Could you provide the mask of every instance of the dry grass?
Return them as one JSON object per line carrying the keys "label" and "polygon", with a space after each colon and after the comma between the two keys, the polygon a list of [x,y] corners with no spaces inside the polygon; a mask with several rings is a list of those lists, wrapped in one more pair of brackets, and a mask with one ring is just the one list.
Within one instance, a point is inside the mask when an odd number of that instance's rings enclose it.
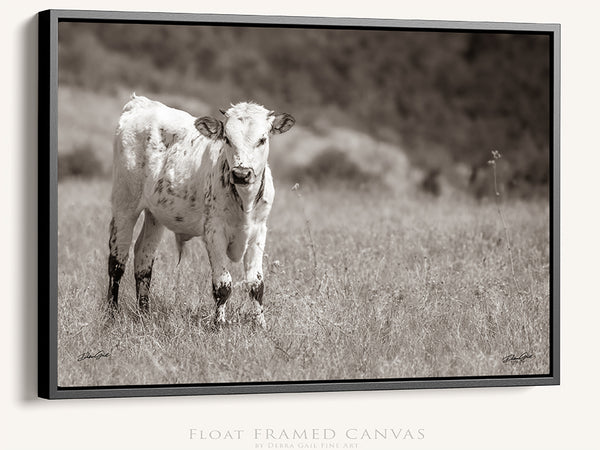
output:
{"label": "dry grass", "polygon": [[[58,377],[60,386],[301,380],[395,378],[525,374],[541,374],[549,372],[549,265],[548,206],[543,202],[504,202],[501,209],[510,232],[516,282],[513,278],[503,225],[493,203],[476,203],[464,197],[448,195],[435,199],[412,192],[416,174],[400,150],[350,130],[325,130],[319,135],[300,125],[273,143],[271,158],[275,177],[288,172],[286,182],[279,178],[264,261],[267,331],[255,331],[248,322],[249,302],[239,286],[231,297],[227,313],[234,323],[217,334],[209,327],[214,309],[208,261],[200,239],[191,240],[178,267],[173,234],[166,233],[157,253],[151,292],[151,315],[142,319],[137,312],[131,257],[121,286],[120,311],[114,324],[105,324],[102,313],[106,295],[110,181],[69,179],[59,184]],[[126,92],[109,96],[61,87],[59,95],[59,143],[61,152],[89,144],[106,169],[110,165],[112,136]],[[347,184],[331,184],[318,190],[291,191],[293,167],[310,160],[333,144],[363,169],[382,174],[383,183],[372,189],[349,189]],[[169,104],[204,113],[211,109],[189,99],[159,97]],[[503,356],[527,352],[535,356],[522,363],[502,363]],[[110,357],[78,361],[79,354],[109,351]],[[235,268],[234,279],[240,281],[241,269]]]}
{"label": "dry grass", "polygon": [[[60,386],[348,379],[532,374],[549,372],[549,248],[547,204],[530,202],[503,204],[503,212],[510,229],[519,292],[512,277],[502,226],[493,203],[478,204],[467,200],[433,199],[383,191],[378,193],[330,188],[317,191],[302,191],[301,199],[285,185],[279,185],[270,221],[265,261],[267,331],[254,331],[247,317],[250,303],[238,287],[229,302],[228,315],[235,322],[220,332],[212,332],[209,326],[213,311],[208,260],[199,238],[191,241],[178,267],[173,235],[167,232],[158,250],[151,293],[151,316],[142,319],[137,313],[131,258],[121,285],[121,309],[114,324],[104,324],[101,313],[107,287],[107,251],[110,182],[71,179],[59,185],[58,376]],[[503,356],[528,352],[535,356],[522,363],[502,363]],[[77,361],[79,354],[104,350],[110,357]],[[317,262],[311,250],[303,209],[310,224]],[[234,279],[240,280],[241,270],[235,269]]]}

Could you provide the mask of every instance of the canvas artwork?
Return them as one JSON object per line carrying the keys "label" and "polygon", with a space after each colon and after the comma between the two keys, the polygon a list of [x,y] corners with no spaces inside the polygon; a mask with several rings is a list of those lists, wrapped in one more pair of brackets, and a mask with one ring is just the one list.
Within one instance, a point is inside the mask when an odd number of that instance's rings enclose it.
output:
{"label": "canvas artwork", "polygon": [[138,20],[131,16],[87,20],[84,12],[71,15],[56,20],[55,83],[55,152],[48,157],[57,170],[46,195],[55,196],[55,248],[48,250],[56,291],[41,295],[40,303],[49,302],[49,379],[55,394],[128,395],[180,393],[403,388],[472,385],[552,384],[557,382],[557,160],[557,28],[553,26],[428,26],[395,21],[372,23],[229,17]]}

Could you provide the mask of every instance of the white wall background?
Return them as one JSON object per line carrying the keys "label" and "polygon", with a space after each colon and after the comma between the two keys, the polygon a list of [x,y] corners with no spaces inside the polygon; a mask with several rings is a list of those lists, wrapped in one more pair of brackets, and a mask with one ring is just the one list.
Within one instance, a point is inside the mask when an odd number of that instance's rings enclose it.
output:
{"label": "white wall background", "polygon": [[[378,0],[365,2],[305,0],[294,2],[268,0],[211,2],[184,0],[159,1],[153,0],[53,1],[26,0],[4,4],[1,32],[3,105],[0,111],[3,135],[2,216],[0,223],[3,238],[1,263],[2,308],[0,332],[0,448],[24,448],[69,449],[98,448],[189,449],[229,448],[224,442],[220,444],[188,439],[188,428],[319,427],[400,427],[425,428],[425,440],[364,444],[359,448],[443,448],[447,449],[518,448],[542,449],[597,448],[600,440],[597,433],[598,364],[599,266],[598,174],[600,170],[599,103],[598,23],[600,18],[593,2],[567,2],[508,0],[493,2],[454,0],[397,2]],[[561,282],[562,332],[562,386],[555,387],[379,392],[125,399],[50,402],[36,398],[36,350],[37,198],[36,193],[37,85],[37,11],[50,8],[226,13],[529,22],[558,22],[562,24],[562,271]],[[230,448],[253,448],[251,440],[238,442]]]}

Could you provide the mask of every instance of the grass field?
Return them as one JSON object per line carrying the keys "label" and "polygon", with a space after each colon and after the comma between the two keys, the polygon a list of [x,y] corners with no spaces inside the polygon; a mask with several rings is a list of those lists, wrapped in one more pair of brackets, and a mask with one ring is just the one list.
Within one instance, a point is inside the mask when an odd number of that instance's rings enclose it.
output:
{"label": "grass field", "polygon": [[[249,324],[250,303],[239,285],[229,301],[228,313],[233,324],[220,332],[210,330],[213,308],[208,261],[200,239],[191,240],[178,267],[173,235],[167,232],[158,250],[152,283],[151,316],[142,319],[137,312],[131,258],[121,286],[121,310],[114,324],[105,324],[101,314],[107,288],[107,251],[110,181],[70,179],[59,184],[59,272],[58,377],[60,386],[256,381],[395,378],[548,373],[549,367],[549,275],[548,208],[540,202],[506,204],[502,206],[511,232],[516,279],[512,275],[503,229],[494,205],[403,195],[389,191],[387,195],[337,188],[295,191],[280,183],[270,221],[265,260],[265,314],[268,326],[266,331],[255,331]],[[520,363],[502,363],[503,356],[527,352],[535,356]],[[77,360],[82,353],[110,352],[107,358]],[[241,272],[238,268],[233,275],[239,282]]]}
{"label": "grass field", "polygon": [[[455,190],[444,191],[438,199],[418,191],[419,172],[411,166],[400,149],[348,129],[311,130],[299,124],[290,132],[273,139],[271,160],[276,186],[275,203],[271,214],[264,262],[266,330],[257,331],[249,324],[250,304],[242,285],[236,287],[227,307],[232,324],[218,333],[210,328],[214,307],[207,256],[200,238],[190,241],[178,266],[173,233],[166,233],[157,253],[151,289],[151,313],[147,318],[138,315],[131,256],[121,285],[120,310],[114,323],[106,323],[102,315],[107,291],[108,228],[110,220],[110,181],[104,174],[96,178],[65,178],[58,186],[58,376],[59,386],[164,384],[254,381],[395,378],[530,374],[549,372],[549,213],[546,201],[519,201],[502,198],[502,207],[511,238],[513,262],[512,266],[503,227],[494,202],[477,202]],[[95,152],[105,175],[111,163],[112,136],[119,112],[128,94],[101,95],[63,86],[59,91],[59,155],[83,147]],[[350,176],[369,181],[377,174],[379,182],[366,189],[347,179],[317,187],[306,182],[293,192],[294,173],[331,149],[346,154],[344,171],[315,166],[324,178]],[[198,114],[212,112],[204,103],[182,98],[158,98]],[[505,355],[526,353],[534,356],[519,362],[502,362]],[[234,268],[234,281],[241,281],[241,267]],[[86,352],[99,358],[79,359]]]}

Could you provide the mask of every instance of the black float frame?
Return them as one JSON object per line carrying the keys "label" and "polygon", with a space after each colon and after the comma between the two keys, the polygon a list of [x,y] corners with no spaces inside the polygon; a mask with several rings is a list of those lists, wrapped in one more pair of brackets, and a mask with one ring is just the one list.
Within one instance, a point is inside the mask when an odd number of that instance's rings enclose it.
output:
{"label": "black float frame", "polygon": [[[39,13],[39,68],[38,155],[39,159],[38,226],[38,277],[38,395],[46,399],[228,394],[409,389],[556,385],[560,384],[559,257],[559,217],[560,75],[560,24],[548,24],[441,21],[302,17],[161,13],[63,10],[47,10]],[[241,383],[230,383],[88,387],[59,387],[57,381],[57,239],[58,207],[57,203],[58,91],[58,24],[62,21],[113,22],[124,23],[238,25],[291,27],[302,26],[333,28],[451,31],[488,31],[547,34],[550,38],[551,133],[550,140],[550,321],[550,373],[546,375],[533,375],[392,379]]]}

